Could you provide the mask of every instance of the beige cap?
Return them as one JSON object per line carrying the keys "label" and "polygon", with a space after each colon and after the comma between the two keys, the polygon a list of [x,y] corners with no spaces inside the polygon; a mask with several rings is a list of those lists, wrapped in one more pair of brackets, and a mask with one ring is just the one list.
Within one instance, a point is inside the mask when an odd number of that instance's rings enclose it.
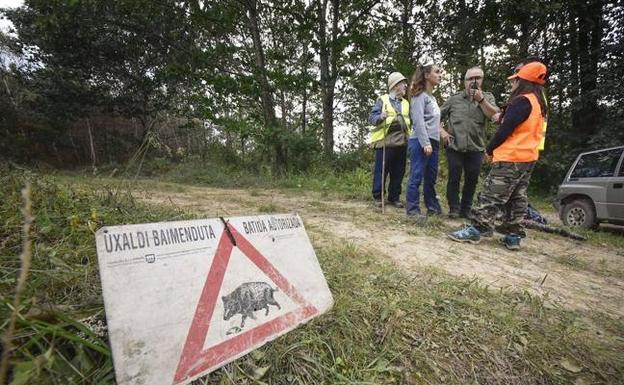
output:
{"label": "beige cap", "polygon": [[396,85],[400,82],[403,81],[407,81],[407,77],[406,79],[400,72],[394,72],[389,75],[388,80],[388,90],[390,91]]}

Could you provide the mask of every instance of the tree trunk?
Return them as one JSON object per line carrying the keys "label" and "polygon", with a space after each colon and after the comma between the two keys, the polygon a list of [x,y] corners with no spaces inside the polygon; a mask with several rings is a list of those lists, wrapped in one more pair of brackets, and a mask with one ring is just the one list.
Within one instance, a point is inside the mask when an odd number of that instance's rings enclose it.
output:
{"label": "tree trunk", "polygon": [[245,137],[241,135],[240,139],[241,151],[241,161],[244,166],[245,162]]}
{"label": "tree trunk", "polygon": [[334,95],[334,82],[328,81],[323,88],[322,93],[323,119],[323,129],[324,153],[327,158],[331,158],[333,155],[333,148],[334,144],[333,135],[334,131],[333,126],[334,113],[333,109]]}
{"label": "tree trunk", "polygon": [[[460,43],[459,46],[461,51],[457,53],[456,58],[459,70],[458,72],[462,74],[471,66],[472,62],[471,58],[472,52],[472,42],[469,40],[471,35],[470,26],[468,23],[463,22],[458,25],[459,33],[456,37]],[[467,8],[465,0],[461,0],[457,2],[458,11],[457,11],[460,20],[470,20],[470,13]]]}
{"label": "tree trunk", "polygon": [[598,106],[597,82],[598,76],[598,61],[600,56],[602,33],[602,0],[583,0],[575,3],[578,19],[577,35],[580,90],[580,100],[578,99],[577,108],[573,108],[573,114],[577,113],[574,120],[576,130],[581,132],[584,139],[595,133],[599,123],[600,113]]}
{"label": "tree trunk", "polygon": [[400,55],[397,59],[398,62],[396,68],[401,71],[404,75],[408,76],[413,70],[413,65],[412,60],[413,54],[420,58],[420,52],[416,53],[415,40],[415,26],[410,23],[411,14],[414,8],[414,0],[402,0],[401,25],[401,46]]}
{"label": "tree trunk", "polygon": [[202,142],[203,146],[201,152],[201,159],[204,160],[208,157],[207,156],[209,145],[209,132],[212,133],[212,126],[206,126],[202,120],[202,126],[201,124],[200,130],[202,137]]}
{"label": "tree trunk", "polygon": [[307,83],[303,88],[302,112],[301,117],[301,133],[305,135],[306,129],[306,122],[307,118],[306,116],[307,102],[308,96],[307,87]]}
{"label": "tree trunk", "polygon": [[283,89],[280,89],[279,93],[280,97],[280,105],[282,112],[282,125],[284,129],[288,129],[288,114],[289,108],[287,105],[286,96]]}
{"label": "tree trunk", "polygon": [[529,56],[529,47],[531,39],[531,32],[530,25],[532,22],[530,15],[527,14],[523,21],[520,25],[520,31],[521,35],[519,38],[519,50],[518,55],[523,58]]}
{"label": "tree trunk", "polygon": [[94,142],[91,128],[90,121],[87,117],[86,121],[88,132],[90,147],[90,151],[92,163],[92,171],[95,175],[96,169],[96,155],[94,146]]}
{"label": "tree trunk", "polygon": [[332,0],[332,25],[331,38],[328,42],[327,35],[327,19],[326,19],[328,0],[321,0],[318,2],[319,34],[320,56],[320,77],[321,95],[323,111],[323,131],[324,153],[327,158],[333,157],[334,138],[333,140],[334,129],[333,124],[334,113],[333,109],[335,90],[337,63],[337,48],[335,42],[337,38],[339,13],[339,0]]}
{"label": "tree trunk", "polygon": [[275,113],[274,102],[272,90],[268,80],[264,52],[260,35],[259,22],[259,18],[256,0],[246,0],[244,3],[247,13],[248,27],[251,33],[254,47],[255,65],[255,73],[260,89],[260,93],[263,113],[266,129],[270,130],[273,148],[273,166],[275,172],[282,173],[286,168],[287,164],[282,143],[279,133],[280,128]]}
{"label": "tree trunk", "polygon": [[74,138],[72,134],[73,128],[71,128],[68,130],[68,134],[72,148],[74,156],[74,161],[75,159],[76,164],[80,164],[81,160],[80,154],[79,153],[78,148],[75,143]]}

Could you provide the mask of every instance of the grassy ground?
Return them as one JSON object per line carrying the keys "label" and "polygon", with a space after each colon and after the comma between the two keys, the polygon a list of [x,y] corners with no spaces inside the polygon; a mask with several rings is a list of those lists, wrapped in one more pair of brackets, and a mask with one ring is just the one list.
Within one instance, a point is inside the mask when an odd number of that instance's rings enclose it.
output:
{"label": "grassy ground", "polygon": [[[591,327],[570,310],[546,308],[539,299],[522,292],[489,289],[477,281],[455,278],[433,269],[407,274],[388,262],[352,245],[331,241],[331,233],[313,236],[313,242],[336,302],[335,307],[327,314],[196,382],[200,384],[450,384],[621,383],[624,376],[624,339],[596,335]],[[12,361],[13,384],[110,384],[114,378],[106,331],[95,253],[94,230],[103,225],[192,218],[190,214],[172,207],[148,207],[138,204],[133,197],[118,190],[106,181],[77,188],[68,184],[67,180],[31,175],[35,213],[33,265],[19,315],[17,332],[12,341],[15,349]],[[20,240],[19,188],[25,176],[13,174],[0,179],[3,200],[0,204],[0,320],[7,320],[19,266]],[[616,336],[624,335],[622,321],[606,320],[597,315],[595,322],[602,322]],[[6,321],[1,321],[0,330],[6,330]]]}
{"label": "grassy ground", "polygon": [[14,343],[17,348],[14,358],[14,384],[113,383],[113,374],[107,337],[100,331],[104,321],[103,306],[97,270],[94,239],[94,231],[105,223],[150,222],[164,218],[191,217],[170,208],[166,209],[138,207],[131,196],[113,189],[77,190],[51,179],[34,175],[18,176],[14,174],[0,178],[2,201],[0,205],[0,302],[0,329],[6,330],[9,313],[12,309],[13,292],[20,266],[21,236],[21,222],[19,190],[25,177],[33,181],[33,211],[36,218],[33,228],[33,263],[27,289],[19,309],[18,330]]}
{"label": "grassy ground", "polygon": [[[278,189],[295,194],[305,191],[316,191],[327,197],[363,201],[369,201],[371,197],[371,170],[364,166],[351,171],[336,171],[326,168],[315,169],[305,173],[291,173],[278,177],[272,174],[270,168],[261,168],[258,173],[235,166],[207,161],[191,160],[181,163],[176,163],[155,159],[144,163],[140,169],[115,169],[107,168],[100,170],[99,175],[105,184],[116,184],[108,176],[113,175],[134,178],[138,176],[144,184],[146,178],[149,185],[149,179],[172,182],[171,188],[176,188],[175,183],[226,188],[246,188],[258,193],[265,189]],[[589,243],[596,245],[608,244],[624,249],[624,227],[611,228],[603,225],[599,231],[585,230],[573,230],[587,238]],[[563,227],[553,206],[553,194],[549,194],[534,188],[530,188],[529,202],[539,211],[548,216],[552,226]],[[445,153],[441,152],[436,192],[445,212],[446,210],[446,188],[447,174]],[[477,187],[477,192],[481,190],[488,166],[484,164],[480,181]],[[87,171],[85,181],[90,184],[94,183],[91,173]],[[405,198],[407,175],[404,179],[401,199]],[[77,173],[70,173],[70,181],[76,177]],[[162,188],[162,183],[157,184]]]}

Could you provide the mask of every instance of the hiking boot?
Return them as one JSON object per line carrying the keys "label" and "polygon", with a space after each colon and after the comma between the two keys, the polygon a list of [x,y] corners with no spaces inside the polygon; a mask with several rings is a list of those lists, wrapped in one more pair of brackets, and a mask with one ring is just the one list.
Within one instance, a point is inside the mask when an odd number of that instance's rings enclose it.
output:
{"label": "hiking boot", "polygon": [[448,237],[455,241],[464,243],[467,242],[473,244],[477,244],[480,242],[481,234],[479,230],[475,226],[470,225],[463,228],[463,229],[452,232],[448,234]]}
{"label": "hiking boot", "polygon": [[407,220],[412,222],[418,225],[422,225],[426,223],[427,221],[427,217],[419,213],[417,214],[407,214]]}
{"label": "hiking boot", "polygon": [[459,217],[461,218],[468,219],[472,219],[473,216],[472,215],[471,210],[463,210],[459,213]]}
{"label": "hiking boot", "polygon": [[448,214],[448,218],[451,219],[458,219],[460,217],[460,213],[458,211],[454,210],[450,210]]}
{"label": "hiking boot", "polygon": [[517,234],[512,233],[505,235],[502,239],[501,237],[501,242],[504,244],[507,249],[515,251],[519,250],[520,248],[521,237]]}
{"label": "hiking boot", "polygon": [[398,201],[388,201],[386,204],[389,206],[396,207],[394,208],[401,209],[405,207],[403,203],[402,202],[397,200]]}
{"label": "hiking boot", "polygon": [[373,202],[373,206],[376,207],[381,208],[382,206],[382,201],[380,200],[375,199]]}

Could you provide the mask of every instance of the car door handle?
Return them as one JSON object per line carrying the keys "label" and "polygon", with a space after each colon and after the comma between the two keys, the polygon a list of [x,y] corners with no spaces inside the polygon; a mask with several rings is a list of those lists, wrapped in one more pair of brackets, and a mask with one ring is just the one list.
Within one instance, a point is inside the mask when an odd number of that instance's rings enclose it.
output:
{"label": "car door handle", "polygon": [[614,189],[618,189],[623,187],[624,184],[622,183],[614,183],[613,186]]}

